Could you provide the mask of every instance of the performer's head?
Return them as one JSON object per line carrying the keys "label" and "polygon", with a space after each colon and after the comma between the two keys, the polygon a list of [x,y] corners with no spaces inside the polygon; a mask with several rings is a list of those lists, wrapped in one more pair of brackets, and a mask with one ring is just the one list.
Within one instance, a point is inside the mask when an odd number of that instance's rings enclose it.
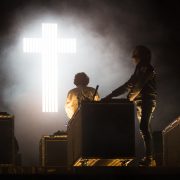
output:
{"label": "performer's head", "polygon": [[146,47],[142,45],[138,45],[138,47],[137,45],[133,51],[132,56],[132,57],[135,63],[136,64],[140,63],[140,62],[144,64],[147,64],[151,62],[151,51]]}
{"label": "performer's head", "polygon": [[89,77],[83,72],[79,72],[81,73],[77,73],[74,78],[74,84],[77,86],[87,86],[89,83]]}

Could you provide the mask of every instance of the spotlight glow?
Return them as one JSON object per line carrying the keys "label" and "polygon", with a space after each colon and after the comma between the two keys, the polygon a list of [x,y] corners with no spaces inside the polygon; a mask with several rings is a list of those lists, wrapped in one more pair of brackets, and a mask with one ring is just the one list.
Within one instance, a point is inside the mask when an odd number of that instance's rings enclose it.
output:
{"label": "spotlight glow", "polygon": [[23,41],[23,48],[24,52],[29,53],[41,53],[42,57],[42,112],[58,112],[58,94],[57,90],[58,86],[57,87],[58,77],[58,66],[57,61],[58,57],[58,53],[76,53],[76,39],[63,39],[65,38],[59,39],[57,37],[57,24],[54,24],[42,23],[42,38],[24,38]]}

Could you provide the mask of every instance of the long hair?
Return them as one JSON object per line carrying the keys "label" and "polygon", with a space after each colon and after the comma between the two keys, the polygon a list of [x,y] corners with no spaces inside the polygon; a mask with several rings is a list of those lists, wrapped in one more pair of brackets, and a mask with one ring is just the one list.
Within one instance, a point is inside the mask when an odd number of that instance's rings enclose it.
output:
{"label": "long hair", "polygon": [[144,64],[149,63],[151,62],[151,53],[150,49],[145,46],[141,45],[137,45],[139,46],[136,46],[133,52],[133,56],[136,55],[140,58],[140,62],[142,63],[146,63]]}

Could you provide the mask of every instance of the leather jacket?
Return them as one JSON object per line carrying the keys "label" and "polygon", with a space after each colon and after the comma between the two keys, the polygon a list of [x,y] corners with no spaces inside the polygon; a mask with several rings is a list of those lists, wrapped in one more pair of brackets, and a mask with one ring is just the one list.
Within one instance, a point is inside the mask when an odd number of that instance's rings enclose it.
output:
{"label": "leather jacket", "polygon": [[138,65],[137,63],[135,70],[133,74],[127,82],[118,88],[113,91],[112,90],[111,96],[118,96],[126,92],[128,92],[127,98],[131,101],[141,100],[145,99],[148,100],[156,100],[157,96],[156,77],[156,73],[153,66],[151,64],[147,64],[139,63]]}

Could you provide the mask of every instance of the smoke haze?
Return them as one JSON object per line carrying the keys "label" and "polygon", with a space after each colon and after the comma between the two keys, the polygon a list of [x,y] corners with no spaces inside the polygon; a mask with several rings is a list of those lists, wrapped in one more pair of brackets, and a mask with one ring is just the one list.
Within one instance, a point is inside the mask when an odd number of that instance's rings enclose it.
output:
{"label": "smoke haze", "polygon": [[[179,46],[176,36],[177,30],[176,10],[170,6],[169,9],[175,13],[171,15],[174,21],[170,21],[169,16],[165,16],[166,6],[162,7],[157,2],[157,4],[142,0],[136,1],[131,0],[121,1],[93,0],[59,1],[55,0],[49,1],[34,1],[16,1],[3,3],[3,8],[2,15],[7,18],[1,18],[3,27],[0,31],[0,48],[1,70],[0,74],[1,88],[0,96],[1,104],[1,111],[5,111],[15,115],[15,134],[17,138],[22,152],[25,157],[25,164],[29,165],[38,163],[38,144],[42,135],[47,135],[52,134],[58,130],[65,130],[67,119],[64,108],[65,99],[68,91],[75,87],[73,83],[74,75],[78,72],[86,72],[90,79],[90,86],[95,87],[99,84],[99,93],[102,98],[129,79],[134,70],[134,66],[131,61],[131,57],[132,49],[138,44],[143,44],[149,47],[152,51],[152,62],[157,70],[158,76],[158,106],[152,123],[154,130],[161,130],[177,117],[179,113],[180,102],[178,69],[179,65],[177,53]],[[59,112],[55,114],[45,114],[41,113],[41,54],[27,54],[23,53],[22,38],[27,37],[41,37],[41,22],[50,22],[58,24],[58,38],[62,37],[69,38],[76,38],[77,42],[77,54],[58,54],[58,71]]]}

